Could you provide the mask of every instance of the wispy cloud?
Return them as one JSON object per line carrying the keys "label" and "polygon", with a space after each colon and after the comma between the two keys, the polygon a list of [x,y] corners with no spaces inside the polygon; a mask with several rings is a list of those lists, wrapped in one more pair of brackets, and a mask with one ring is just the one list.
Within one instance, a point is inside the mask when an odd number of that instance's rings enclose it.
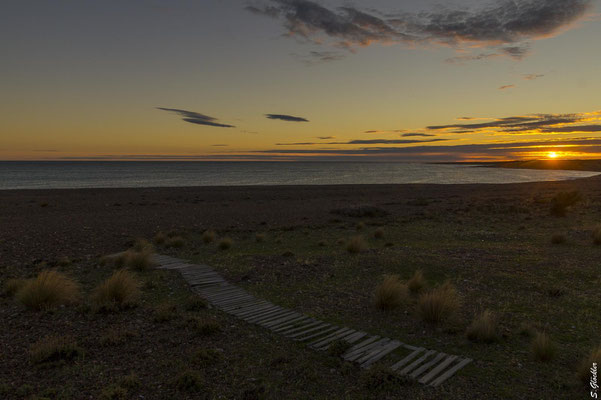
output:
{"label": "wispy cloud", "polygon": [[435,136],[435,135],[423,133],[407,133],[400,135],[403,137],[430,137]]}
{"label": "wispy cloud", "polygon": [[[311,145],[357,145],[380,144],[407,144],[426,143],[444,141],[451,140],[449,139],[438,138],[438,139],[419,140],[407,139],[366,139],[368,140],[360,139],[356,139],[347,141],[333,142],[308,142],[286,143],[276,143],[277,146],[289,146],[300,145],[304,146]],[[432,135],[424,135],[427,136],[434,136]]]}
{"label": "wispy cloud", "polygon": [[337,51],[311,51],[306,54],[299,54],[293,53],[292,55],[307,65],[311,65],[330,62],[337,61],[341,60],[345,58],[345,54],[341,52]]}
{"label": "wispy cloud", "polygon": [[454,61],[464,61],[470,59],[483,59],[503,55],[519,60],[529,53],[529,42],[558,34],[583,17],[590,8],[593,0],[502,0],[488,6],[470,10],[442,8],[437,11],[391,15],[373,9],[364,11],[351,6],[330,8],[311,0],[257,0],[246,6],[249,11],[282,21],[287,35],[320,44],[324,42],[324,37],[332,39],[329,44],[342,48],[350,49],[375,43],[386,44],[404,43],[409,45],[430,44],[445,44],[456,48],[485,47],[493,48],[494,52],[460,56]]}
{"label": "wispy cloud", "polygon": [[504,90],[511,89],[516,87],[516,85],[511,84],[509,85],[504,85],[499,87],[498,89],[500,90]]}
{"label": "wispy cloud", "polygon": [[328,140],[335,139],[335,137],[333,136],[319,136],[316,138],[323,140]]}
{"label": "wispy cloud", "polygon": [[305,118],[282,114],[265,114],[268,119],[276,120],[280,120],[290,122],[310,122]]}
{"label": "wispy cloud", "polygon": [[525,74],[524,76],[523,74],[523,79],[526,80],[535,80],[541,78],[545,76],[544,74]]}
{"label": "wispy cloud", "polygon": [[191,123],[201,125],[205,125],[209,126],[227,128],[232,128],[236,126],[227,124],[219,123],[217,119],[200,113],[179,109],[157,107],[157,109],[165,111],[172,112],[178,114],[183,117],[182,120]]}

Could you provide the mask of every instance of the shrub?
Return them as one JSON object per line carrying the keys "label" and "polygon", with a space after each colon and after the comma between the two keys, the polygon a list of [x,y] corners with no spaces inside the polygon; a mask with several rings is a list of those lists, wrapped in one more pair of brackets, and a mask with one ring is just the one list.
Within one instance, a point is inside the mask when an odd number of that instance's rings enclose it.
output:
{"label": "shrub", "polygon": [[398,275],[392,275],[390,276],[386,276],[382,282],[375,290],[375,305],[378,309],[385,310],[390,310],[398,307],[407,301],[408,293],[407,286],[400,282]]}
{"label": "shrub", "polygon": [[535,336],[536,334],[536,329],[529,323],[522,322],[518,328],[518,332],[521,336],[531,338]]}
{"label": "shrub", "polygon": [[407,283],[408,288],[412,294],[416,294],[420,292],[425,286],[425,281],[422,270],[416,270],[413,275],[409,280]]}
{"label": "shrub", "polygon": [[60,305],[76,303],[80,297],[80,292],[79,285],[74,281],[62,273],[54,270],[46,270],[41,272],[37,277],[26,281],[16,294],[17,299],[28,308],[37,310],[54,308]]}
{"label": "shrub", "polygon": [[147,252],[152,253],[154,250],[152,244],[150,243],[146,240],[142,238],[137,238],[134,243],[133,247],[131,248],[137,252]]}
{"label": "shrub", "polygon": [[165,243],[165,246],[169,248],[180,248],[184,247],[185,243],[185,241],[183,237],[179,236],[175,236],[167,239]]}
{"label": "shrub", "polygon": [[261,233],[257,234],[255,235],[256,242],[259,242],[260,243],[265,241],[266,237],[266,235]]}
{"label": "shrub", "polygon": [[15,295],[24,285],[27,281],[23,279],[9,279],[4,282],[2,290],[2,294],[7,297],[11,297]]}
{"label": "shrub", "polygon": [[598,368],[601,366],[601,345],[591,351],[587,358],[582,361],[577,372],[577,376],[580,381],[587,385],[589,384],[592,376],[591,369],[595,362]]}
{"label": "shrub", "polygon": [[365,241],[362,236],[354,236],[348,241],[347,246],[347,251],[352,254],[357,254],[362,252],[366,250],[367,249],[367,245]]}
{"label": "shrub", "polygon": [[566,237],[562,234],[554,234],[551,238],[551,243],[554,244],[564,244],[566,241]]}
{"label": "shrub", "polygon": [[166,241],[166,235],[162,232],[157,232],[153,238],[153,243],[157,245],[163,245]]}
{"label": "shrub", "polygon": [[202,239],[204,243],[208,244],[214,241],[216,237],[216,236],[215,232],[211,230],[206,230],[202,235]]}
{"label": "shrub", "polygon": [[136,305],[140,294],[140,283],[132,273],[126,270],[119,270],[97,287],[94,291],[92,297],[93,304],[96,310],[101,311],[111,311],[128,308]]}
{"label": "shrub", "polygon": [[593,240],[594,244],[599,245],[601,245],[601,227],[597,227],[593,232]]}
{"label": "shrub", "polygon": [[204,299],[199,296],[195,295],[191,295],[186,298],[186,299],[184,303],[184,309],[187,311],[199,311],[203,309],[207,308],[207,303]]}
{"label": "shrub", "polygon": [[531,351],[535,359],[539,361],[546,362],[551,361],[555,356],[557,348],[555,344],[546,333],[542,332],[537,332],[534,338],[531,343]]}
{"label": "shrub", "polygon": [[233,243],[232,239],[228,237],[226,237],[221,239],[218,245],[218,248],[221,250],[225,250],[230,249]]}
{"label": "shrub", "polygon": [[578,191],[571,191],[569,192],[560,192],[556,194],[553,198],[551,202],[551,206],[550,211],[552,215],[557,216],[565,216],[570,207],[576,204],[582,200],[582,194]]}
{"label": "shrub", "polygon": [[492,343],[499,339],[498,330],[498,319],[493,313],[488,310],[486,310],[476,318],[467,329],[466,334],[467,338],[474,342]]}
{"label": "shrub", "polygon": [[374,238],[379,239],[385,238],[384,237],[384,230],[381,228],[379,228],[374,231]]}
{"label": "shrub", "polygon": [[152,257],[152,252],[149,247],[144,249],[137,251],[130,250],[125,253],[125,266],[133,270],[140,271],[144,271],[148,269],[153,266]]}
{"label": "shrub", "polygon": [[65,336],[48,336],[38,341],[31,346],[29,351],[30,359],[33,364],[49,363],[65,361],[69,361],[74,359],[83,355],[83,351],[71,337]]}
{"label": "shrub", "polygon": [[460,305],[460,301],[456,290],[454,286],[447,281],[445,284],[421,295],[418,301],[418,312],[424,321],[431,323],[440,323],[454,314],[458,309]]}
{"label": "shrub", "polygon": [[203,388],[203,382],[201,376],[195,371],[190,370],[186,370],[179,374],[175,380],[174,384],[177,390],[187,392],[200,392]]}
{"label": "shrub", "polygon": [[160,305],[155,309],[154,322],[166,322],[174,319],[177,315],[177,308],[175,304],[171,303],[164,303]]}

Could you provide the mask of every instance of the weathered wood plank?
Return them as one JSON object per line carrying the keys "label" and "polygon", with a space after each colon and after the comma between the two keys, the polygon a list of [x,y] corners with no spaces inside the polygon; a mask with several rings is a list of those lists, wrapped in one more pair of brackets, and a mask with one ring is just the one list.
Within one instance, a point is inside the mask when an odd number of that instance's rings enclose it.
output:
{"label": "weathered wood plank", "polygon": [[276,325],[280,323],[284,323],[293,319],[298,318],[303,316],[303,315],[299,313],[294,311],[290,311],[290,313],[283,316],[279,316],[267,319],[268,320],[261,321],[260,325],[267,328],[271,327],[272,325]]}
{"label": "weathered wood plank", "polygon": [[372,353],[371,357],[366,359],[362,358],[356,362],[361,363],[361,368],[367,368],[387,355],[402,345],[402,343],[398,341],[393,341],[387,345],[382,349],[378,352],[374,354]]}
{"label": "weathered wood plank", "polygon": [[270,314],[269,315],[261,316],[252,320],[248,320],[248,322],[256,324],[260,324],[264,321],[270,320],[274,318],[281,317],[282,317],[289,314],[294,312],[288,309],[282,308],[278,311]]}
{"label": "weathered wood plank", "polygon": [[328,340],[333,338],[339,335],[351,334],[355,331],[351,329],[346,327],[342,327],[342,328],[322,338],[316,339],[315,341],[308,343],[308,347],[313,347],[317,349],[320,346],[329,343]]}
{"label": "weathered wood plank", "polygon": [[257,324],[263,326],[268,323],[275,321],[282,318],[295,317],[301,316],[296,312],[292,310],[288,309],[287,309],[285,313],[278,315],[273,315],[255,322]]}
{"label": "weathered wood plank", "polygon": [[347,355],[360,349],[363,347],[368,345],[380,339],[381,337],[377,335],[374,335],[360,342],[348,349],[345,355]]}
{"label": "weathered wood plank", "polygon": [[268,327],[269,329],[277,332],[277,330],[282,328],[294,326],[294,324],[303,322],[304,321],[309,319],[311,318],[304,315],[302,315],[298,317],[290,320],[280,322],[276,324],[274,324]]}
{"label": "weathered wood plank", "polygon": [[391,366],[391,370],[396,371],[397,369],[402,367],[408,363],[412,360],[425,349],[420,347],[420,348],[415,349],[414,351],[398,362]]}
{"label": "weathered wood plank", "polygon": [[328,323],[324,323],[309,329],[299,332],[293,333],[295,334],[291,334],[285,335],[290,338],[295,338],[300,336],[305,335],[308,333],[314,332],[316,331],[330,326],[330,324]]}
{"label": "weathered wood plank", "polygon": [[421,364],[423,362],[431,356],[437,353],[436,352],[436,351],[431,350],[427,351],[427,352],[407,366],[402,370],[400,372],[401,375],[406,375]]}
{"label": "weathered wood plank", "polygon": [[353,352],[345,354],[344,357],[347,361],[354,361],[370,352],[381,349],[381,348],[392,340],[388,338],[383,338],[371,344],[363,347]]}
{"label": "weathered wood plank", "polygon": [[311,335],[299,337],[293,340],[298,341],[304,341],[323,336],[327,333],[330,333],[335,330],[337,330],[340,328],[337,326],[331,326],[326,329],[313,333]]}
{"label": "weathered wood plank", "polygon": [[419,381],[419,382],[423,384],[427,384],[429,381],[435,377],[449,365],[453,362],[459,357],[457,356],[451,355],[453,356],[449,356],[444,360],[436,366],[428,373],[422,377]]}
{"label": "weathered wood plank", "polygon": [[443,353],[438,353],[434,358],[427,362],[423,364],[411,372],[410,375],[412,378],[416,378],[431,367],[439,362],[445,357],[448,355]]}
{"label": "weathered wood plank", "polygon": [[357,332],[352,329],[348,329],[344,332],[341,332],[337,334],[330,337],[324,339],[310,346],[318,350],[325,350],[330,347],[332,343],[338,340],[344,340],[345,338],[355,334]]}
{"label": "weathered wood plank", "polygon": [[303,323],[298,325],[299,326],[294,326],[289,329],[284,329],[280,331],[282,335],[286,335],[309,327],[314,326],[321,323],[321,321],[316,320],[312,318],[308,321]]}
{"label": "weathered wood plank", "polygon": [[472,360],[468,358],[462,360],[457,364],[448,370],[433,381],[429,384],[432,386],[437,387],[452,376],[458,371],[466,365],[470,363]]}

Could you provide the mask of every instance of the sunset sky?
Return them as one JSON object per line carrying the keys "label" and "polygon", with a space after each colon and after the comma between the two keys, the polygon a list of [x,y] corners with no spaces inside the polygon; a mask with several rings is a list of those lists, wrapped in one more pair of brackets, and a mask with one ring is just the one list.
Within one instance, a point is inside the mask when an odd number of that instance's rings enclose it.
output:
{"label": "sunset sky", "polygon": [[552,151],[565,158],[601,158],[601,6],[598,0],[435,1],[431,0],[314,1],[292,0],[111,1],[6,0],[0,13],[1,84],[0,160],[45,159],[133,160],[146,159],[191,160],[346,160],[451,161],[544,158]]}

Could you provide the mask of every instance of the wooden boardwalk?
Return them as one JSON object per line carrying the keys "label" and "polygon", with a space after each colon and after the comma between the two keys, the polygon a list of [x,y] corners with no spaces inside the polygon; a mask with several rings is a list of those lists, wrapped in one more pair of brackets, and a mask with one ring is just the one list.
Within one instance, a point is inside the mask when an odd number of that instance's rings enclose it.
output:
{"label": "wooden boardwalk", "polygon": [[423,384],[437,387],[473,360],[467,358],[409,345],[399,341],[328,323],[255,297],[243,289],[229,283],[210,267],[205,265],[191,264],[184,260],[162,255],[153,255],[157,268],[177,270],[191,287],[191,290],[208,300],[212,306],[247,322],[261,326],[293,340],[305,343],[309,347],[316,350],[327,350],[331,344],[339,340],[345,341],[351,346],[342,356],[345,360],[356,363],[363,368],[368,368],[378,361],[388,360],[391,369],[400,375],[412,378]]}

